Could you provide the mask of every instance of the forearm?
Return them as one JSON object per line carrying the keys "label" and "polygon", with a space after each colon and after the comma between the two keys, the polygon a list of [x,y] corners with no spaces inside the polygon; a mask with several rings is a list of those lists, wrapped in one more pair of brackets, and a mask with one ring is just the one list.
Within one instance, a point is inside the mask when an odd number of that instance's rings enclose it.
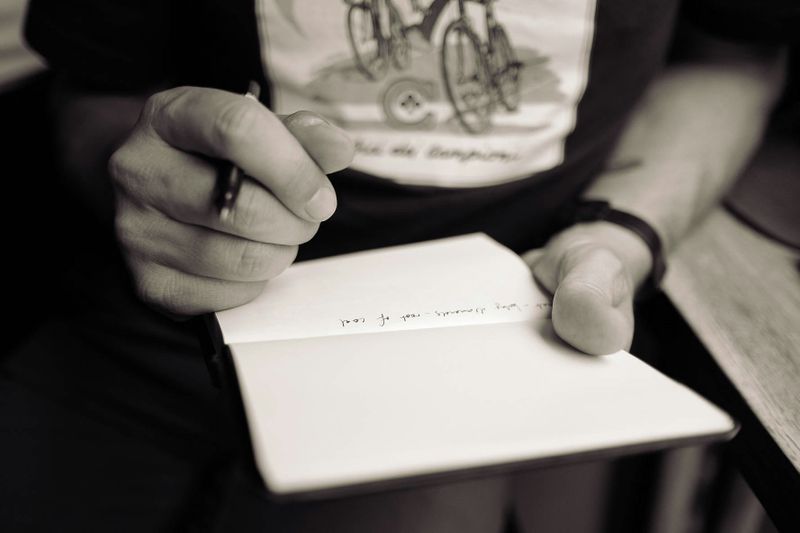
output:
{"label": "forearm", "polygon": [[[630,212],[649,222],[660,235],[666,250],[670,249],[702,214],[718,200],[739,173],[758,144],[771,109],[782,83],[782,56],[777,51],[747,49],[741,46],[704,39],[699,53],[687,61],[668,68],[651,86],[632,116],[607,168],[585,192],[587,198],[608,200],[615,208]],[[641,258],[644,249],[636,251]]]}
{"label": "forearm", "polygon": [[95,215],[109,222],[113,215],[113,197],[106,167],[110,155],[132,130],[148,94],[133,94],[115,95],[84,90],[59,80],[54,88],[55,120],[55,140],[62,177],[69,189],[74,192]]}

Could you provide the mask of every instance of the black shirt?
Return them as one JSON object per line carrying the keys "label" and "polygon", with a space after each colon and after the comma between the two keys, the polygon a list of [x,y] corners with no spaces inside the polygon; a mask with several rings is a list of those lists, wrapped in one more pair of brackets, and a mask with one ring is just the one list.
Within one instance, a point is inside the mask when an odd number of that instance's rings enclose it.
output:
{"label": "black shirt", "polygon": [[[456,103],[448,92],[445,55],[446,28],[457,16],[456,2],[430,0],[428,13],[413,12],[409,2],[373,3],[393,7],[400,30],[385,28],[384,74],[372,76],[359,66],[354,35],[367,20],[345,1],[262,0],[188,1],[85,0],[67,3],[56,0],[33,0],[26,31],[31,44],[47,58],[53,68],[100,90],[129,90],[166,83],[212,86],[241,92],[251,78],[269,88],[263,100],[283,113],[306,107],[319,110],[353,132],[360,149],[353,167],[331,177],[339,197],[339,211],[301,251],[302,258],[478,231],[485,232],[518,251],[542,245],[557,228],[559,216],[601,170],[635,102],[664,65],[679,9],[678,0],[578,0],[540,3],[516,0],[494,1],[495,19],[508,36],[519,65],[516,110],[504,109],[496,87],[485,81],[482,96],[492,99],[489,128],[472,134],[457,120]],[[770,40],[788,32],[797,9],[780,0],[767,4],[694,0],[686,3],[686,12],[699,23],[726,36]],[[393,119],[393,108],[421,102],[438,111],[435,125],[408,126]],[[489,41],[477,3],[468,2],[467,15],[485,47]],[[317,54],[315,76],[292,76],[303,68],[302,46]],[[521,150],[496,153],[510,127]],[[417,144],[412,160],[395,141],[399,138]],[[490,70],[498,58],[484,52],[487,78],[500,75]],[[444,8],[427,32],[425,16],[438,6]],[[383,151],[384,161],[370,160],[374,146]],[[542,10],[551,4],[572,16]],[[486,159],[486,175],[498,174],[492,179],[480,181]],[[396,51],[403,44],[410,59]],[[516,158],[528,159],[520,164],[506,164]],[[389,40],[400,33],[408,39]]]}

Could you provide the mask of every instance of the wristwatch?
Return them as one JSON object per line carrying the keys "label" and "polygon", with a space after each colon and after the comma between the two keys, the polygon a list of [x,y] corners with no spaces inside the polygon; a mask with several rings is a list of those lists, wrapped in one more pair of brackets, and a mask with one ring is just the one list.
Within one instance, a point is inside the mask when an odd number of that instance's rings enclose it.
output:
{"label": "wristwatch", "polygon": [[658,291],[661,282],[666,272],[666,266],[661,239],[652,226],[642,219],[632,214],[614,209],[607,200],[582,200],[577,204],[573,214],[573,223],[604,221],[618,225],[628,229],[636,234],[644,241],[651,253],[652,265],[648,278],[644,281],[637,294],[638,299],[648,297]]}

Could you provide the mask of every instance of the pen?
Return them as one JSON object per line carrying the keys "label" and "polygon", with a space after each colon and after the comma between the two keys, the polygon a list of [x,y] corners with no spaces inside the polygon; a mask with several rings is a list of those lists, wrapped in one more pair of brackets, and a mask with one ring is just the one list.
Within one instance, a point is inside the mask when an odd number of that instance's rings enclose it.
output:
{"label": "pen", "polygon": [[[226,161],[220,169],[218,175],[218,196],[216,200],[220,220],[224,221],[229,217],[234,205],[244,178],[244,173],[239,167],[232,163]],[[260,86],[256,81],[250,81],[247,93],[243,96],[258,101],[260,93]]]}

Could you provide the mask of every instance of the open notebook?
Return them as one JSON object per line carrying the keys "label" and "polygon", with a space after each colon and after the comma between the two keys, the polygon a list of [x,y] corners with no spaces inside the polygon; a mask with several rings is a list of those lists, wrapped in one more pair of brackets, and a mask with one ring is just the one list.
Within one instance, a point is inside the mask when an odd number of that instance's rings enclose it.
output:
{"label": "open notebook", "polygon": [[409,483],[419,478],[509,469],[527,464],[620,454],[724,437],[734,430],[732,419],[704,399],[625,352],[599,357],[581,354],[554,338],[549,317],[550,299],[539,290],[523,260],[485,235],[479,234],[299,263],[271,282],[261,296],[249,304],[216,314],[224,340],[230,351],[239,383],[257,466],[269,490],[276,495],[311,496],[366,489],[376,485]]}

